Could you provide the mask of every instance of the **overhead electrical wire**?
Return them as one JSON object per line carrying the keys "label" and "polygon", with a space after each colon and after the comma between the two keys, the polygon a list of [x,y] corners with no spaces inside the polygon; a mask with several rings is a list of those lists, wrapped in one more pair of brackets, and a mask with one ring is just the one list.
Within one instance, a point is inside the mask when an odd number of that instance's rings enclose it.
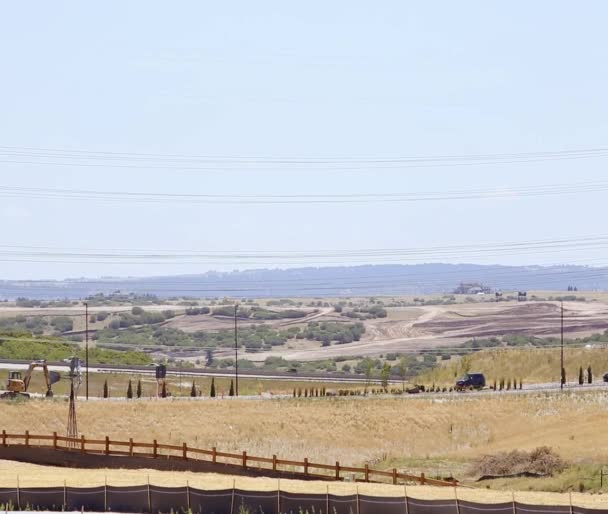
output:
{"label": "overhead electrical wire", "polygon": [[197,260],[206,262],[211,259],[230,263],[238,260],[256,262],[262,259],[281,262],[287,260],[299,259],[316,261],[324,259],[346,259],[350,261],[354,258],[379,259],[384,262],[391,258],[402,260],[415,259],[467,258],[484,256],[489,257],[504,255],[524,255],[528,253],[540,254],[576,250],[602,249],[608,247],[608,235],[599,236],[498,243],[438,246],[423,248],[411,248],[355,249],[324,251],[280,251],[266,252],[244,251],[182,251],[171,253],[160,250],[138,253],[126,250],[77,250],[57,249],[51,250],[46,247],[31,247],[12,245],[0,245],[0,258],[28,258],[73,260],[74,259],[96,259],[100,261],[122,259],[126,262],[157,262],[192,260],[185,263],[193,263]]}
{"label": "overhead electrical wire", "polygon": [[238,171],[277,171],[284,172],[307,171],[331,171],[335,172],[393,170],[413,168],[431,168],[521,164],[548,161],[562,161],[604,158],[608,157],[608,148],[602,147],[572,150],[509,153],[398,157],[344,158],[329,158],[325,157],[305,158],[206,156],[167,154],[124,153],[116,152],[0,146],[0,163],[7,164],[79,167],[97,167],[123,169],[162,170],[215,172]]}
{"label": "overhead electrical wire", "polygon": [[161,204],[165,203],[192,204],[240,204],[251,205],[280,204],[284,205],[303,204],[402,203],[415,203],[445,201],[455,201],[488,200],[508,198],[528,198],[602,192],[608,191],[608,181],[587,181],[583,182],[508,187],[489,189],[474,189],[450,191],[391,193],[350,193],[328,194],[213,194],[136,192],[26,187],[0,185],[0,197],[26,199],[31,198],[47,200],[72,200]]}
{"label": "overhead electrical wire", "polygon": [[43,158],[86,161],[120,161],[165,163],[175,165],[188,163],[225,164],[244,166],[259,165],[269,166],[300,165],[314,166],[325,165],[342,165],[367,167],[375,165],[409,165],[413,164],[440,165],[448,164],[461,165],[468,163],[517,162],[528,162],[538,160],[554,160],[608,157],[608,147],[597,147],[577,149],[546,151],[464,154],[439,155],[435,156],[424,155],[412,156],[352,157],[284,157],[168,154],[121,152],[50,148],[23,147],[0,145],[0,156],[23,159],[34,158]]}

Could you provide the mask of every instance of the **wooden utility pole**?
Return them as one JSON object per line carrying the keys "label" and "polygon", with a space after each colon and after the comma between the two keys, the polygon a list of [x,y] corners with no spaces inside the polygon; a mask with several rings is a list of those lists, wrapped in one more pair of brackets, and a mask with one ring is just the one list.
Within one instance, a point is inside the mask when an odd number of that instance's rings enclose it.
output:
{"label": "wooden utility pole", "polygon": [[564,314],[563,301],[561,301],[560,304],[561,309],[560,310],[561,314],[560,315],[561,329],[560,334],[561,332],[561,356],[560,361],[561,365],[560,372],[560,389],[563,390],[564,386],[565,377],[564,368]]}
{"label": "wooden utility pole", "polygon": [[84,302],[85,308],[85,367],[86,365],[85,378],[86,400],[90,399],[89,398],[89,332],[89,323],[88,306],[88,302]]}
{"label": "wooden utility pole", "polygon": [[234,309],[234,330],[235,352],[235,396],[239,397],[238,367],[238,331],[237,322],[238,306],[237,302]]}

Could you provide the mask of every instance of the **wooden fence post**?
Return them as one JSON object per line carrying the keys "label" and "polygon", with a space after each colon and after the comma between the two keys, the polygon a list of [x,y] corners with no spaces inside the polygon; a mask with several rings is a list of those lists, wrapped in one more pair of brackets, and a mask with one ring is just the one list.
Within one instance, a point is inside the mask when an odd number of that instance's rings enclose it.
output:
{"label": "wooden fence post", "polygon": [[84,454],[86,453],[85,446],[85,437],[83,434],[81,437],[81,453]]}
{"label": "wooden fence post", "polygon": [[187,453],[187,443],[184,442],[183,445],[183,458],[184,460],[188,460]]}
{"label": "wooden fence post", "polygon": [[245,470],[247,466],[247,452],[245,451],[243,451],[242,458],[242,465]]}
{"label": "wooden fence post", "polygon": [[134,450],[133,440],[131,437],[129,440],[129,454],[132,458]]}
{"label": "wooden fence post", "polygon": [[2,443],[3,447],[6,447],[7,445],[7,435],[6,430],[2,430]]}
{"label": "wooden fence post", "polygon": [[337,460],[335,467],[335,479],[338,480],[340,479],[340,464]]}
{"label": "wooden fence post", "polygon": [[54,450],[57,450],[58,448],[57,436],[57,432],[53,432],[53,446]]}
{"label": "wooden fence post", "polygon": [[423,473],[421,473],[420,478],[420,483],[421,485],[425,485],[425,474]]}
{"label": "wooden fence post", "polygon": [[29,434],[29,430],[26,430],[25,433],[25,446],[28,447],[29,447],[29,438],[30,440]]}
{"label": "wooden fence post", "polygon": [[308,458],[305,458],[304,461],[304,474],[307,475],[309,474],[309,465]]}
{"label": "wooden fence post", "polygon": [[153,458],[155,458],[156,459],[158,455],[158,444],[156,438],[153,442]]}
{"label": "wooden fence post", "polygon": [[277,456],[275,455],[273,455],[272,460],[273,458],[273,462],[272,464],[273,468],[273,472],[276,472],[277,470]]}
{"label": "wooden fence post", "polygon": [[393,468],[392,472],[393,474],[393,485],[397,485],[397,469]]}
{"label": "wooden fence post", "polygon": [[110,443],[109,436],[106,436],[105,439],[105,454],[108,455],[109,455],[110,451]]}
{"label": "wooden fence post", "polygon": [[212,450],[212,461],[214,464],[217,463],[217,451],[216,447],[213,447]]}
{"label": "wooden fence post", "polygon": [[369,482],[369,464],[366,463],[365,466],[365,482]]}

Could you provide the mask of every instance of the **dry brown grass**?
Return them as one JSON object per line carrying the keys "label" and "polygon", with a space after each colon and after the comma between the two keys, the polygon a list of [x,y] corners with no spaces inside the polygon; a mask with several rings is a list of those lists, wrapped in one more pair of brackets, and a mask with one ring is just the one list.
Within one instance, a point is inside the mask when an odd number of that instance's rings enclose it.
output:
{"label": "dry brown grass", "polygon": [[[577,395],[546,394],[530,396],[458,396],[452,399],[407,397],[379,399],[352,398],[283,400],[217,400],[91,401],[78,404],[79,431],[88,437],[109,435],[113,439],[127,440],[131,437],[138,441],[185,442],[194,446],[231,451],[246,450],[252,455],[302,459],[307,456],[311,461],[359,465],[367,461],[379,466],[408,459],[450,459],[466,462],[485,454],[516,449],[530,450],[543,445],[552,446],[565,460],[590,459],[597,462],[608,461],[608,442],[603,429],[608,423],[608,395],[601,393],[586,393]],[[65,432],[68,404],[64,401],[32,401],[18,403],[0,402],[1,428],[22,433],[25,429],[38,433]]]}
{"label": "dry brown grass", "polygon": [[[51,467],[0,460],[0,487],[15,487],[18,479],[20,487],[55,487],[63,484],[74,487],[90,487],[106,484],[117,486],[142,485],[149,481],[152,485],[177,487],[187,485],[208,490],[215,490],[235,487],[246,490],[257,491],[274,491],[278,488],[283,491],[296,493],[348,495],[358,493],[364,495],[391,497],[402,497],[405,491],[410,498],[429,499],[453,499],[457,493],[459,499],[483,503],[493,503],[510,502],[514,499],[527,504],[568,505],[571,497],[567,494],[528,492],[519,492],[515,493],[483,489],[461,488],[455,493],[454,489],[423,486],[395,486],[384,484],[370,484],[346,482],[327,482],[241,477],[203,473],[181,472],[170,472],[146,469],[134,470],[99,469],[95,470]],[[608,497],[583,494],[572,494],[572,501],[575,505],[602,508],[608,507]]]}
{"label": "dry brown grass", "polygon": [[[498,383],[502,377],[506,380],[522,379],[524,384],[536,383],[559,382],[560,372],[560,349],[510,349],[490,349],[472,354],[466,357],[445,361],[443,365],[416,378],[416,382],[428,384],[434,383],[443,386],[454,386],[456,376],[461,376],[468,369],[485,373],[488,386],[491,386],[494,380]],[[579,368],[583,367],[585,382],[587,366],[591,366],[595,381],[601,381],[604,373],[608,371],[608,348],[566,348],[564,354],[567,381],[574,384],[578,384]]]}

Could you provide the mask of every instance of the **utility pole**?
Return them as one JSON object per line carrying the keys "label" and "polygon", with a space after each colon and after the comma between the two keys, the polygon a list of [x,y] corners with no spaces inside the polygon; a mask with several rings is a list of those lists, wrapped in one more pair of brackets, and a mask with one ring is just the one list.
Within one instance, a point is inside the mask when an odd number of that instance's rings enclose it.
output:
{"label": "utility pole", "polygon": [[238,303],[236,303],[234,311],[234,330],[235,352],[235,396],[238,397],[239,393],[238,370],[238,334],[237,321],[238,307]]}
{"label": "utility pole", "polygon": [[560,360],[561,364],[560,373],[560,389],[563,390],[564,386],[564,314],[563,301],[560,302],[560,307],[561,315],[560,313],[561,331],[561,356]]}
{"label": "utility pole", "polygon": [[85,374],[85,380],[86,400],[90,399],[89,398],[89,323],[88,306],[88,302],[84,302],[85,308],[85,365],[86,369]]}

